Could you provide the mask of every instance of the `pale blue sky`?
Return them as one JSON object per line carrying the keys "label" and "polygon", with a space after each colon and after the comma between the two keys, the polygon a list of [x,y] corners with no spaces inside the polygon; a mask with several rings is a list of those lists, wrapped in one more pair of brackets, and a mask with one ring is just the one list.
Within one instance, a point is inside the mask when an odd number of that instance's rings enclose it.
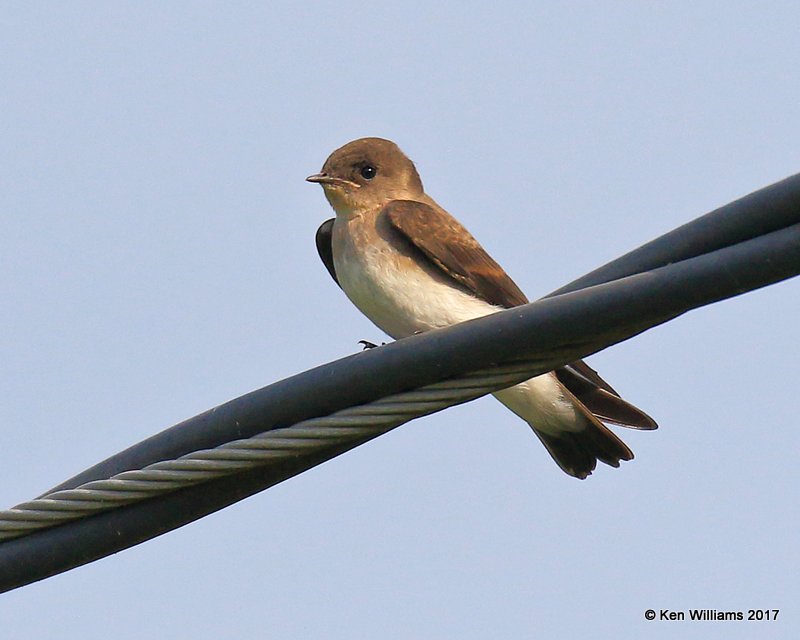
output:
{"label": "pale blue sky", "polygon": [[[312,236],[330,211],[318,187],[303,182],[334,148],[358,136],[392,137],[416,161],[429,193],[463,221],[531,297],[543,294],[697,215],[800,170],[800,8],[794,3],[500,3],[480,8],[463,3],[339,3],[12,3],[0,12],[0,321],[0,508],[28,499],[108,455],[229,398],[358,349],[358,339],[386,339],[346,301],[318,260]],[[601,637],[705,638],[798,637],[799,620],[797,363],[800,281],[792,281],[690,314],[590,359],[611,383],[660,422],[659,432],[621,434],[638,456],[619,470],[602,467],[584,483],[560,473],[525,424],[489,399],[420,420],[227,510],[115,556],[0,597],[3,638],[454,638]],[[777,623],[647,623],[645,609],[782,609]]]}

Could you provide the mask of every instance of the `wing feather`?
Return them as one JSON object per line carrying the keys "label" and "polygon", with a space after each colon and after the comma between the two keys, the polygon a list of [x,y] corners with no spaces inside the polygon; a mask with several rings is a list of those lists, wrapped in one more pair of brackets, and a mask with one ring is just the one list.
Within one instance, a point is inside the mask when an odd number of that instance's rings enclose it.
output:
{"label": "wing feather", "polygon": [[333,257],[332,242],[332,232],[335,219],[329,219],[321,224],[316,233],[315,240],[318,253],[324,265],[336,284],[341,287],[336,274]]}
{"label": "wing feather", "polygon": [[444,211],[421,202],[406,200],[394,200],[387,205],[382,212],[395,230],[401,234],[444,273],[466,288],[474,295],[494,305],[509,308],[528,303],[527,298],[516,284],[457,220]]}
{"label": "wing feather", "polygon": [[[395,199],[382,210],[392,226],[444,273],[465,287],[476,296],[494,305],[509,308],[528,303],[527,298],[515,283],[458,221],[443,210],[420,202]],[[581,359],[555,371],[558,380],[592,413],[602,420],[638,429],[654,429],[658,426],[652,418],[631,404],[621,399],[615,390]]]}

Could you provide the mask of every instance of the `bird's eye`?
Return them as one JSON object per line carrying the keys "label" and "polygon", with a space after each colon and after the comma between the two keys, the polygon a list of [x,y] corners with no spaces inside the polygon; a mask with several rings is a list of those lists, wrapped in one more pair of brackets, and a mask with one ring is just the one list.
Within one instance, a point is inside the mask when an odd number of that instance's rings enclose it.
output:
{"label": "bird's eye", "polygon": [[376,168],[370,165],[364,165],[360,170],[360,174],[364,179],[369,180],[375,177],[377,172]]}

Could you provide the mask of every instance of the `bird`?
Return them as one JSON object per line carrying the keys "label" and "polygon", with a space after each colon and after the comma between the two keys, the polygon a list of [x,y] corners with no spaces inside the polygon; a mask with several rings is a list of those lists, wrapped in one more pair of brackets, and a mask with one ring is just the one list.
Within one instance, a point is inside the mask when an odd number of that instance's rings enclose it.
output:
{"label": "bird", "polygon": [[[305,179],[320,185],[336,216],[322,223],[316,234],[316,247],[326,270],[354,305],[381,330],[396,340],[529,303],[524,293],[465,227],[426,193],[415,165],[393,141],[369,136],[354,140],[330,153],[320,172]],[[586,363],[580,360],[492,394],[510,410],[527,422],[559,467],[570,476],[583,480],[595,470],[598,460],[615,468],[634,457],[630,448],[603,423],[609,423],[641,430],[657,429],[657,424],[649,415],[626,401]]]}

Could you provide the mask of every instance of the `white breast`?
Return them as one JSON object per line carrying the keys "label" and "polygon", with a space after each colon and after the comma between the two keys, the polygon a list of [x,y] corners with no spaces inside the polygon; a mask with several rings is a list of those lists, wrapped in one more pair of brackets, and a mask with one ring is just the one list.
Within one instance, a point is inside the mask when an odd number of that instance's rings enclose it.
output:
{"label": "white breast", "polygon": [[[336,217],[333,232],[333,258],[338,280],[347,296],[369,319],[390,336],[397,339],[422,331],[443,327],[496,312],[500,309],[467,293],[433,265],[420,263],[420,255],[394,246],[377,233],[374,226],[358,217],[349,219]],[[553,374],[545,374],[495,394],[500,401],[522,418],[543,431],[555,433],[565,430],[577,430],[584,427],[571,403],[563,396],[560,385]]]}
{"label": "white breast", "polygon": [[368,318],[389,335],[397,339],[422,331],[443,327],[498,311],[498,308],[469,294],[432,266],[421,267],[417,261],[419,256],[404,255],[375,232],[350,221],[347,229],[337,229],[338,219],[334,227],[334,263],[338,279],[344,291],[350,299]]}

